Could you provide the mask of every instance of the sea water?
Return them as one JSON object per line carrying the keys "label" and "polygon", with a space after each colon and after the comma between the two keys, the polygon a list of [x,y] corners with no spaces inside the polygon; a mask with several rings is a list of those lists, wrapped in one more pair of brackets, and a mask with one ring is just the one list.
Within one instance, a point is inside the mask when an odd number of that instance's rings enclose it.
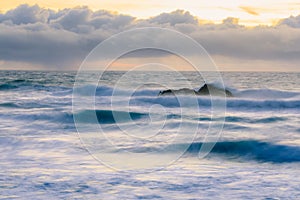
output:
{"label": "sea water", "polygon": [[[156,83],[158,78],[162,78],[173,89],[182,88],[187,79],[194,90],[204,85],[204,81],[200,74],[192,72],[182,72],[186,80],[177,77],[171,72],[135,72],[134,78],[116,89],[116,84],[125,72],[105,72],[96,87],[95,94],[95,105],[86,104],[86,107],[72,108],[72,102],[76,72],[0,71],[0,199],[179,199],[300,199],[300,73],[242,72],[225,72],[221,73],[226,88],[232,92],[234,97],[226,98],[226,113],[219,119],[225,119],[223,129],[210,153],[204,158],[198,158],[200,148],[206,142],[203,138],[212,120],[211,99],[216,97],[202,96],[193,97],[185,96],[180,98],[197,101],[198,109],[188,104],[181,105],[174,96],[158,96],[159,91],[166,88]],[[119,159],[115,167],[121,166],[127,162],[121,152],[128,151],[136,155],[149,152],[160,152],[155,155],[156,160],[162,161],[170,155],[180,155],[182,156],[158,170],[150,171],[136,170],[120,171],[108,166],[110,163],[101,162],[101,156],[90,155],[101,149],[100,153],[107,152]],[[82,140],[84,133],[78,133],[78,125],[74,121],[74,116],[84,116],[95,113],[96,121],[111,142],[94,140],[93,151],[89,151]],[[146,126],[154,119],[163,119],[165,124],[156,141],[151,143],[127,140],[119,126],[129,129],[138,124],[142,129],[133,129],[132,134],[138,138],[145,137],[151,127]],[[87,72],[79,88],[83,97],[98,77],[94,76],[92,72]],[[82,117],[81,126],[88,129],[96,125],[89,118]],[[131,120],[116,121],[114,114],[129,115]],[[199,134],[192,142],[189,140],[196,126]],[[130,97],[126,96],[128,88],[138,86]],[[176,131],[180,124],[186,124],[187,128],[180,132]],[[129,110],[123,103],[127,97],[130,101]],[[116,102],[112,108],[111,104],[112,95],[116,98]],[[155,115],[149,117],[149,109],[154,109]],[[180,135],[180,140],[172,140],[175,134]],[[184,105],[188,112],[180,112]],[[208,81],[213,83],[215,77],[211,77]],[[114,150],[108,144],[113,144]]]}

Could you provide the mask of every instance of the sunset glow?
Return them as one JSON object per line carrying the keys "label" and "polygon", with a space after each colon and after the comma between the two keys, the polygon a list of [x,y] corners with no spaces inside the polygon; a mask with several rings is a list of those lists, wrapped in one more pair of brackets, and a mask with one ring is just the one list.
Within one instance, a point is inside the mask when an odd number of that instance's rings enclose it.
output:
{"label": "sunset glow", "polygon": [[275,0],[257,1],[259,0],[251,1],[220,1],[216,0],[208,1],[204,0],[196,1],[190,0],[184,1],[176,0],[174,1],[170,0],[162,1],[156,0],[152,1],[114,0],[110,1],[94,0],[79,0],[69,1],[49,0],[45,1],[37,0],[14,0],[10,1],[3,1],[0,6],[0,10],[2,13],[19,5],[26,3],[30,5],[38,4],[40,7],[49,8],[57,10],[67,8],[72,8],[80,6],[87,6],[93,10],[108,10],[130,15],[140,18],[146,18],[157,15],[163,12],[170,12],[179,9],[185,10],[196,16],[203,21],[210,21],[216,23],[221,23],[224,18],[231,17],[240,18],[239,23],[250,26],[261,25],[272,25],[278,22],[279,19],[288,17],[292,15],[299,15],[300,3],[293,1]]}

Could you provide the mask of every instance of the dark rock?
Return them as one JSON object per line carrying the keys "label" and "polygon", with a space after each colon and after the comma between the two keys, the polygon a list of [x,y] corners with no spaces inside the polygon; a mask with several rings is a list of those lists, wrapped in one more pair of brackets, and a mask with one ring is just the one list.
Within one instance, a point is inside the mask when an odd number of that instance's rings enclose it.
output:
{"label": "dark rock", "polygon": [[172,89],[164,90],[159,92],[159,96],[172,95],[206,95],[219,96],[223,96],[224,94],[224,92],[227,97],[233,97],[233,95],[229,90],[225,89],[219,88],[215,86],[207,84],[204,84],[198,91],[192,90],[194,89],[184,88],[176,90],[170,90]]}
{"label": "dark rock", "polygon": [[207,84],[204,84],[197,92],[198,95],[206,95],[219,96],[223,96],[225,91],[225,95],[228,97],[233,97],[233,95],[229,90],[225,89],[219,88],[215,86]]}

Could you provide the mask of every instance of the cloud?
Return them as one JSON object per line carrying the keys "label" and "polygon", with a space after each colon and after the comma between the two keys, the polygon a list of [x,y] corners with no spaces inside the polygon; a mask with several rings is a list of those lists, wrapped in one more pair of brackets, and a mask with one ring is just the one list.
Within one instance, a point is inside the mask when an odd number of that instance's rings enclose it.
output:
{"label": "cloud", "polygon": [[296,28],[300,28],[300,15],[299,15],[295,17],[294,16],[290,16],[289,18],[284,19],[279,22],[280,25],[286,25],[290,27]]}
{"label": "cloud", "polygon": [[168,24],[172,26],[176,25],[177,24],[198,24],[198,19],[194,16],[192,16],[189,12],[182,10],[177,10],[170,13],[163,13],[155,17],[153,17],[148,20],[150,23],[159,24]]}
{"label": "cloud", "polygon": [[255,8],[250,7],[246,6],[240,6],[239,8],[248,13],[249,14],[257,16],[260,15],[256,10],[255,12]]}
{"label": "cloud", "polygon": [[73,32],[80,33],[84,33],[93,31],[99,29],[107,29],[105,30],[112,29],[118,31],[122,30],[134,20],[134,17],[123,15],[114,14],[107,11],[102,10],[93,12],[86,7],[79,8],[71,9],[66,9],[54,14],[60,17],[54,17],[48,22],[52,25],[55,25],[60,28]]}
{"label": "cloud", "polygon": [[11,10],[4,14],[0,15],[0,39],[1,43],[0,50],[0,60],[9,61],[26,62],[35,64],[49,68],[66,68],[74,65],[78,65],[91,50],[100,42],[112,35],[125,29],[134,19],[130,16],[114,14],[107,11],[101,11],[93,12],[86,7],[71,9],[66,9],[56,12],[52,10],[43,9],[36,5],[35,6],[21,5],[15,9]]}
{"label": "cloud", "polygon": [[239,26],[232,29],[233,26],[227,25],[227,28],[220,28],[226,24],[222,24],[218,29],[214,24],[215,29],[202,31],[199,30],[192,33],[192,37],[204,45],[204,46],[210,53],[225,56],[252,59],[282,60],[282,59],[287,61],[291,60],[300,60],[299,56],[300,54],[300,29],[295,29],[286,26],[268,27],[258,27],[251,29]]}
{"label": "cloud", "polygon": [[14,9],[9,11],[4,15],[0,15],[0,22],[6,21],[10,21],[14,24],[18,25],[22,24],[26,24],[39,22],[46,23],[49,16],[49,11],[44,9],[40,9],[40,7],[36,5],[35,6],[31,6],[24,4],[25,5],[20,5],[20,6]]}
{"label": "cloud", "polygon": [[[213,58],[223,58],[229,66],[237,66],[244,61],[243,66],[247,63],[250,68],[252,60],[256,65],[261,61],[261,63],[275,64],[282,63],[286,66],[291,65],[293,70],[300,64],[300,16],[283,19],[278,25],[273,27],[263,26],[259,26],[250,29],[238,24],[238,19],[230,17],[226,19],[220,24],[203,24],[199,23],[199,19],[188,12],[181,10],[177,10],[169,13],[165,13],[146,19],[139,20],[134,17],[111,12],[103,10],[93,11],[86,7],[81,7],[56,11],[35,6],[22,5],[1,15],[0,16],[0,61],[13,63],[17,62],[41,66],[47,69],[76,69],[91,50],[102,41],[116,33],[133,28],[140,27],[151,26],[169,28],[177,30],[190,36],[204,46]],[[164,43],[170,36],[164,35],[158,38],[152,38],[150,34],[140,38],[147,37],[158,43]],[[158,56],[157,54],[148,52],[144,53],[134,54],[139,57]],[[130,45],[126,40],[120,45]],[[218,65],[222,65],[222,59],[218,59]],[[192,54],[196,52],[189,52]]]}

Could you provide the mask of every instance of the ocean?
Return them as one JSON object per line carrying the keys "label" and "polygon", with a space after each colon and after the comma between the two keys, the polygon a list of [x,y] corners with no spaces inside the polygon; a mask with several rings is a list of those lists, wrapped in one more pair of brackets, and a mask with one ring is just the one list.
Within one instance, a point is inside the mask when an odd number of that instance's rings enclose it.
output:
{"label": "ocean", "polygon": [[[125,72],[111,71],[105,72],[96,86],[92,84],[99,79],[94,72],[87,72],[78,79],[75,72],[7,71],[0,71],[0,199],[229,199],[300,199],[300,73],[266,72],[220,72],[226,88],[234,95],[225,99],[225,109],[216,114],[212,110],[212,98],[220,103],[222,97],[179,95],[181,96],[158,96],[159,90],[185,88],[188,80],[190,88],[198,89],[205,83],[200,74],[193,72],[182,72],[182,77],[170,72],[156,72],[138,71],[124,78]],[[215,123],[220,124],[222,131],[213,137],[209,137],[209,126]],[[213,149],[204,157],[199,157],[199,152],[204,144],[211,144]],[[205,72],[208,78],[206,82],[217,85],[209,72]],[[168,88],[158,84],[159,79],[168,85]]]}

